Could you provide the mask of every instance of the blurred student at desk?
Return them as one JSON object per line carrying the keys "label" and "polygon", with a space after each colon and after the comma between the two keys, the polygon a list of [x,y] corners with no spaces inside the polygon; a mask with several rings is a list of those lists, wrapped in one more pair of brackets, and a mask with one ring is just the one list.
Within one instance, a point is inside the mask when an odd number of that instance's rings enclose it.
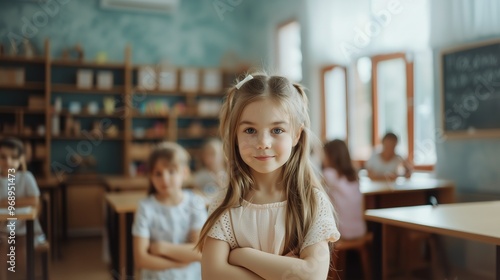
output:
{"label": "blurred student at desk", "polygon": [[360,191],[360,187],[357,172],[352,163],[350,155],[347,146],[343,140],[334,140],[325,144],[324,148],[323,169],[323,174],[327,188],[327,192],[337,211],[339,222],[339,230],[343,239],[354,239],[363,236],[366,232],[366,225],[363,216],[364,205],[363,204],[363,196]]}
{"label": "blurred student at desk", "polygon": [[[40,192],[34,176],[31,172],[26,170],[25,155],[25,151],[22,142],[14,138],[5,138],[0,140],[0,208],[6,208],[13,206],[20,211],[26,207],[38,207]],[[16,240],[15,238],[16,254],[16,271],[24,271],[25,258],[24,252],[26,229],[26,225],[25,221],[17,220],[15,224]],[[7,279],[5,273],[7,270],[6,252],[8,247],[14,244],[7,244],[7,239],[9,232],[7,222],[0,222],[0,252],[2,252],[0,259],[1,264],[0,275],[0,279]],[[34,223],[35,240],[34,241],[36,246],[45,242],[45,237],[37,218]],[[18,279],[11,274],[8,279]],[[15,275],[22,279],[22,272]],[[16,197],[13,204],[12,197]]]}
{"label": "blurred student at desk", "polygon": [[396,147],[398,143],[398,137],[393,133],[387,133],[382,139],[382,150],[374,152],[370,158],[366,163],[365,166],[368,172],[368,176],[370,179],[379,181],[382,180],[394,180],[398,177],[400,168],[404,167],[404,176],[410,179],[413,167],[410,163],[395,152]]}

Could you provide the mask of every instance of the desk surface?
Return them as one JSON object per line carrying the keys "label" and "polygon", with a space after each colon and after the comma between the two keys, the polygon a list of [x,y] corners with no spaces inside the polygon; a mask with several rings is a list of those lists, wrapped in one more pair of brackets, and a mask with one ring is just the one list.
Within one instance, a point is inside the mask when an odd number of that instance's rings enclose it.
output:
{"label": "desk surface", "polygon": [[113,191],[116,190],[132,190],[130,189],[138,190],[142,190],[140,189],[146,190],[149,186],[149,181],[147,177],[132,177],[130,178],[122,176],[108,176],[103,179],[108,188]]}
{"label": "desk surface", "polygon": [[395,181],[373,181],[368,178],[360,178],[360,191],[365,195],[371,195],[388,193],[403,192],[419,191],[424,190],[429,190],[441,188],[454,188],[454,184],[452,181],[440,179],[430,178],[413,178],[409,179],[399,178]]}
{"label": "desk surface", "polygon": [[[0,212],[0,221],[7,221],[7,220],[12,218],[16,218],[19,220],[33,220],[37,217],[38,213],[38,211],[36,207],[30,207],[30,211],[29,212],[23,211],[20,213],[16,213],[16,211],[13,211],[17,214],[13,216],[12,216],[6,213],[4,213],[4,209],[7,210],[4,208],[2,208],[2,212]],[[26,209],[25,207],[21,207],[21,208],[25,208]]]}
{"label": "desk surface", "polygon": [[472,240],[500,245],[500,225],[498,216],[500,212],[500,201],[485,202],[461,203],[441,205],[434,207],[428,205],[422,206],[403,207],[395,208],[367,210],[364,215],[366,220],[394,226],[402,227],[426,232],[445,235]]}
{"label": "desk surface", "polygon": [[128,213],[135,212],[136,209],[140,200],[147,197],[147,193],[144,191],[136,191],[132,192],[114,193],[110,193],[106,194],[106,200],[117,213]]}

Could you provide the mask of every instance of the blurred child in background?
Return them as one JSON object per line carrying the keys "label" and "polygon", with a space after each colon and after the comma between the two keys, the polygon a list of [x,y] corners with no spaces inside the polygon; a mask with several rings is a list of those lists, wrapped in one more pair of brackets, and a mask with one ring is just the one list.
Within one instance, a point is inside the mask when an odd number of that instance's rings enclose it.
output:
{"label": "blurred child in background", "polygon": [[222,141],[216,138],[211,138],[203,145],[201,153],[201,168],[194,174],[193,179],[194,187],[204,195],[208,203],[210,202],[210,198],[213,197],[223,188],[226,181],[226,172],[225,170],[226,166],[224,158]]}
{"label": "blurred child in background", "polygon": [[[22,207],[38,207],[40,192],[35,179],[32,173],[26,169],[25,149],[23,143],[19,140],[15,138],[5,138],[0,140],[0,208],[7,208],[12,205],[15,209],[14,212],[20,212]],[[15,223],[15,243],[8,243],[9,229],[6,222],[0,222],[0,258],[1,264],[0,275],[0,279],[25,279],[25,267],[26,262],[25,258],[26,234],[26,222],[18,219]],[[7,271],[7,262],[6,257],[8,247],[15,245],[16,261],[15,273]],[[35,248],[45,242],[45,236],[37,218],[34,222],[35,244]],[[9,199],[15,197],[15,200]]]}
{"label": "blurred child in background", "polygon": [[324,151],[323,174],[329,195],[336,208],[339,221],[339,230],[343,239],[354,239],[363,236],[366,231],[366,225],[363,216],[363,197],[360,191],[357,171],[353,166],[348,148],[344,141],[340,140],[334,140],[324,144]]}
{"label": "blurred child in background", "polygon": [[186,150],[176,143],[168,142],[161,144],[153,150],[148,161],[149,177],[150,181],[149,196],[141,201],[136,212],[132,233],[134,237],[134,256],[136,267],[141,270],[141,279],[174,279],[201,280],[201,270],[200,266],[201,254],[194,247],[198,239],[200,231],[207,217],[204,200],[199,196],[188,190],[182,190],[183,185],[189,174],[189,155]]}
{"label": "blurred child in background", "polygon": [[373,180],[388,180],[393,181],[399,176],[398,171],[400,167],[404,167],[404,176],[407,178],[411,177],[412,167],[410,163],[395,152],[396,147],[398,142],[398,137],[393,133],[387,133],[382,139],[382,150],[379,152],[374,152],[371,157],[366,163],[366,168],[368,172],[368,176]]}

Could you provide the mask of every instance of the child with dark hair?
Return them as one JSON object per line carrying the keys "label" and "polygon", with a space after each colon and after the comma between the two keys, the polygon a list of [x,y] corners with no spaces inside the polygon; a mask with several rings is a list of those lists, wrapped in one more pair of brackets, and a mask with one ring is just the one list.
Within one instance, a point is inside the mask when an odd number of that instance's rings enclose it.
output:
{"label": "child with dark hair", "polygon": [[368,176],[373,180],[387,180],[394,181],[398,176],[398,170],[400,166],[404,167],[405,171],[404,176],[408,179],[411,175],[412,171],[412,167],[410,163],[395,152],[396,147],[398,142],[398,137],[393,133],[388,132],[382,139],[382,150],[379,152],[375,152],[371,157],[366,163],[366,168],[368,172]]}
{"label": "child with dark hair", "polygon": [[[7,208],[13,205],[17,211],[21,211],[21,208],[28,207],[38,207],[40,192],[34,176],[26,167],[25,150],[23,143],[19,140],[15,138],[4,138],[0,140],[0,208]],[[15,238],[16,256],[16,271],[24,271],[23,267],[25,263],[24,248],[25,244],[26,226],[26,222],[18,219],[15,223],[16,240]],[[0,222],[0,246],[2,254],[0,279],[6,279],[2,273],[8,270],[4,267],[7,263],[3,259],[7,253],[6,248],[15,244],[7,242],[7,237],[9,233],[9,229],[6,222]],[[34,222],[35,241],[35,247],[45,242],[45,236],[37,218]],[[9,273],[9,276],[20,276],[24,274],[22,273]],[[15,200],[9,199],[15,196]],[[7,279],[17,279],[9,277]]]}

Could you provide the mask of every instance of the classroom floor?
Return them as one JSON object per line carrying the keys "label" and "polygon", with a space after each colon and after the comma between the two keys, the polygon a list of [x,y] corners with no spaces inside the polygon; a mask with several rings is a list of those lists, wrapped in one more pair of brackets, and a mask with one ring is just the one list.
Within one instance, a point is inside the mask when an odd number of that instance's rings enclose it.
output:
{"label": "classroom floor", "polygon": [[103,260],[102,237],[87,237],[83,238],[72,238],[62,246],[62,252],[63,257],[52,262],[51,271],[51,280],[86,280],[90,279],[95,280],[108,280],[112,279],[110,271],[107,264]]}

